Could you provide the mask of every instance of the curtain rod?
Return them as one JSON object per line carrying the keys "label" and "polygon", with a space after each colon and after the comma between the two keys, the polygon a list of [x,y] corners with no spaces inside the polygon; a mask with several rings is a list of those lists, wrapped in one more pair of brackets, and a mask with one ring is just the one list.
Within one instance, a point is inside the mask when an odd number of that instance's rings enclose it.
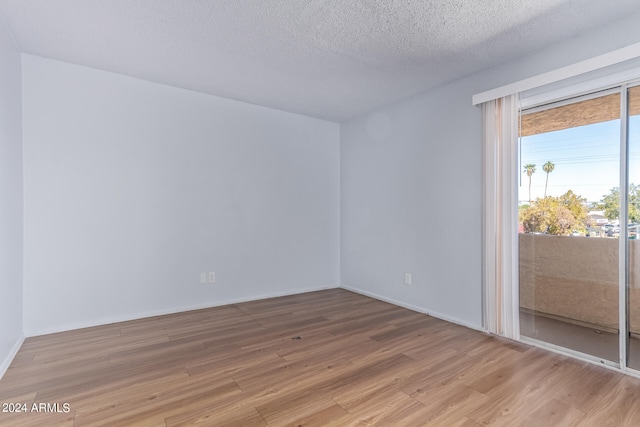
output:
{"label": "curtain rod", "polygon": [[471,104],[476,105],[509,95],[521,92],[569,78],[592,71],[639,57],[640,57],[640,42],[628,46],[563,67],[535,76],[496,88],[473,95]]}

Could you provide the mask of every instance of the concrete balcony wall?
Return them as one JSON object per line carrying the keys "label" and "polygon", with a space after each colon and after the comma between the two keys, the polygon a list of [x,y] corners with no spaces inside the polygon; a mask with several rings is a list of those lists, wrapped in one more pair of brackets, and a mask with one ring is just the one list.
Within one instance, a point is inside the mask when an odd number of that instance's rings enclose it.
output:
{"label": "concrete balcony wall", "polygon": [[[610,330],[618,330],[618,239],[610,238],[594,238],[574,236],[569,237],[527,234],[519,234],[520,282],[520,307],[540,314],[561,318],[578,323]],[[640,334],[640,251],[638,247],[640,241],[629,240],[630,248],[630,283],[629,290],[630,328],[632,333]]]}

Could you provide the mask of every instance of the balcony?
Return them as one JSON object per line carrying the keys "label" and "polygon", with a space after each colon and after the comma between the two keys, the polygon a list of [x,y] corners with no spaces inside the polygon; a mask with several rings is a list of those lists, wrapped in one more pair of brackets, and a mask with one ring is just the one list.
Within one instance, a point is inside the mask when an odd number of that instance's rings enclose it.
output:
{"label": "balcony", "polygon": [[[532,234],[519,234],[520,290],[521,330],[523,335],[535,338],[542,334],[542,340],[615,361],[617,357],[619,323],[618,268],[619,239],[559,236]],[[629,245],[629,329],[636,356],[640,353],[639,339],[640,335],[640,257],[640,240],[628,240]]]}

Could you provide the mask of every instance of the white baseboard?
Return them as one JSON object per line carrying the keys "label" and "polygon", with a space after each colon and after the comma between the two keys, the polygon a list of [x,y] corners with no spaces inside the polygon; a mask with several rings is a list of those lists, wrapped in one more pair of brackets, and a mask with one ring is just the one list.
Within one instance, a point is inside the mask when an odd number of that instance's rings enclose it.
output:
{"label": "white baseboard", "polygon": [[[325,286],[296,290],[292,292],[283,292],[219,301],[212,303],[177,307],[161,310],[144,312],[134,315],[117,317],[91,322],[78,323],[61,327],[57,327],[31,330],[25,329],[25,335],[29,337],[61,332],[139,319],[176,313],[222,306],[285,296],[330,289],[340,288],[421,313],[452,323],[460,325],[477,331],[486,332],[483,327],[425,308],[357,288],[345,285],[327,285]],[[7,369],[24,340],[23,335],[12,352],[0,367],[0,373]]]}
{"label": "white baseboard", "polygon": [[341,285],[341,288],[353,292],[376,299],[382,301],[414,311],[425,314],[425,310],[421,307],[415,305],[409,304],[390,298],[382,296],[378,294],[367,291],[357,288],[345,285]]}
{"label": "white baseboard", "polygon": [[360,289],[345,285],[340,285],[341,288],[366,296],[411,310],[431,316],[445,321],[459,325],[482,332],[488,332],[480,326],[446,315],[437,312],[426,308],[410,304],[374,293]]}
{"label": "white baseboard", "polygon": [[21,347],[25,339],[25,335],[21,334],[16,341],[8,354],[5,358],[0,365],[0,380],[3,377],[10,365],[17,353]]}
{"label": "white baseboard", "polygon": [[318,287],[304,289],[300,289],[290,292],[281,292],[242,298],[218,301],[214,303],[183,306],[160,310],[143,312],[133,315],[116,317],[94,321],[84,322],[49,328],[45,328],[31,329],[25,328],[25,336],[31,337],[92,327],[158,316],[172,314],[189,311],[216,307],[247,302],[311,292],[323,290],[339,288],[339,285],[327,285]]}

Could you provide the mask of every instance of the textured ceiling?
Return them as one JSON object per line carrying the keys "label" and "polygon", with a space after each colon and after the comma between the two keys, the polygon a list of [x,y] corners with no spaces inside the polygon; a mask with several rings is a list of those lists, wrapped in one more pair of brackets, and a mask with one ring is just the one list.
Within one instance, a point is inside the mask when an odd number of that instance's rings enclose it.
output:
{"label": "textured ceiling", "polygon": [[600,0],[217,0],[0,0],[0,14],[23,52],[114,72],[157,82],[329,120],[342,121],[441,84],[540,49],[640,10],[638,0],[607,2]]}

